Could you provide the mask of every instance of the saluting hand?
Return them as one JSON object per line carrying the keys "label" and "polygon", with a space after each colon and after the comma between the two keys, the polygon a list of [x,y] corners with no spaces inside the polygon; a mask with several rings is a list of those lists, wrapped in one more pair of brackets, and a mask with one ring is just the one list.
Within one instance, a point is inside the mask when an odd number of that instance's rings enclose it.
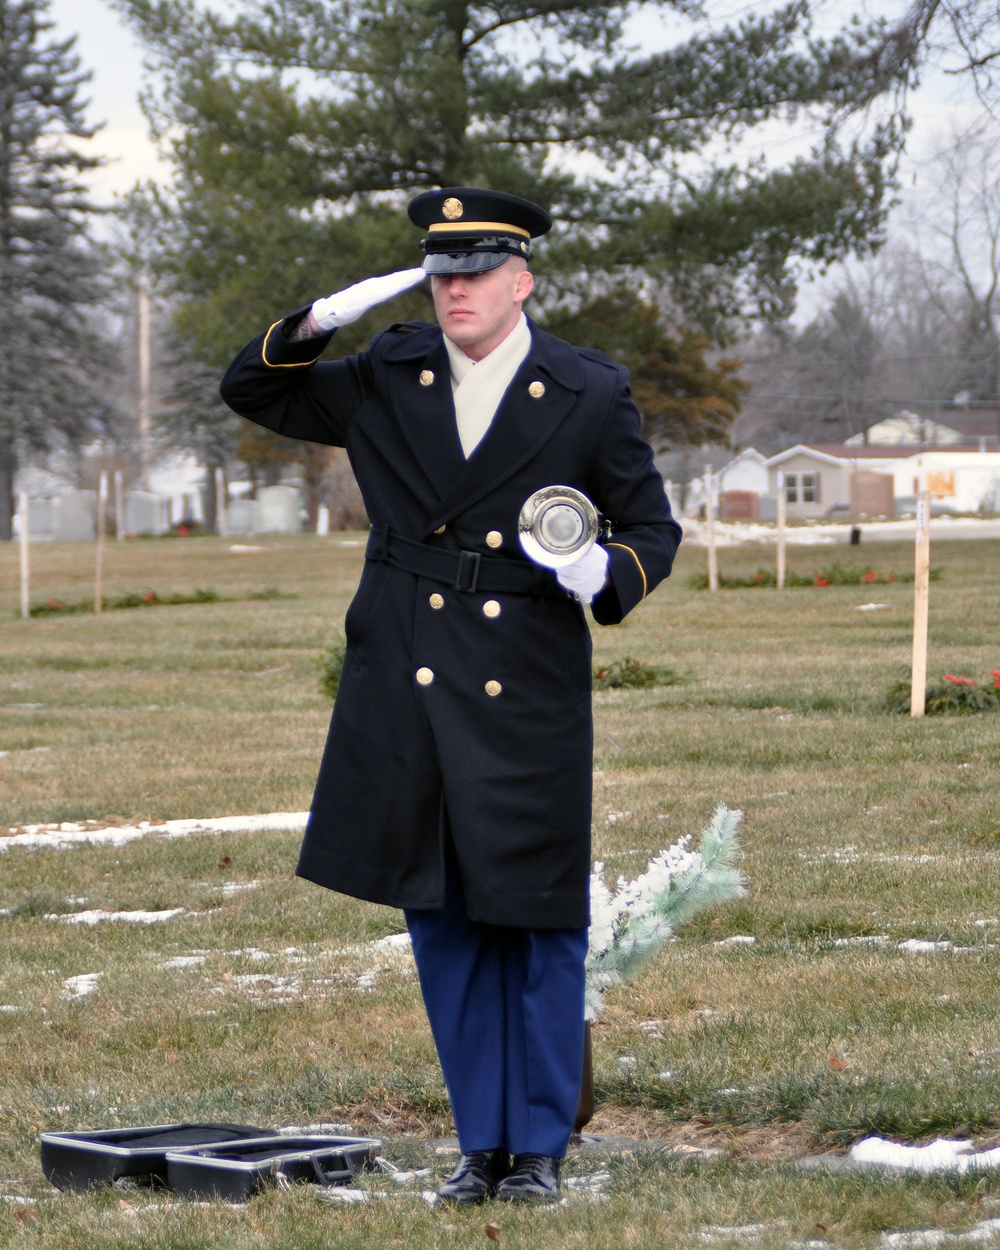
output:
{"label": "saluting hand", "polygon": [[330,331],[355,321],[371,308],[415,286],[427,276],[423,268],[414,268],[364,280],[341,291],[315,301],[311,309],[311,316],[322,331]]}

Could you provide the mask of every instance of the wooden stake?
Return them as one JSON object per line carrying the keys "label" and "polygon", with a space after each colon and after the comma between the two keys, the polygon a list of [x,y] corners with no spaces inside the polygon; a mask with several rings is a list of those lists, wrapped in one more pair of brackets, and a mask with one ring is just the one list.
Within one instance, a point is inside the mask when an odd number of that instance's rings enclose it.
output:
{"label": "wooden stake", "polygon": [[125,540],[125,510],[123,486],[123,472],[119,469],[114,471],[115,515],[115,532],[116,540]]}
{"label": "wooden stake", "polygon": [[912,652],[911,685],[911,717],[922,717],[925,713],[928,640],[929,581],[929,494],[921,479],[921,488],[918,493],[915,557],[913,645]]}
{"label": "wooden stake", "polygon": [[19,534],[20,556],[20,590],[21,616],[26,619],[30,619],[30,573],[29,550],[29,504],[27,491],[21,490],[19,500]]}
{"label": "wooden stake", "polygon": [[221,466],[214,469],[216,516],[216,533],[220,536],[226,536],[228,532],[227,525],[227,505],[225,477],[223,468]]}
{"label": "wooden stake", "polygon": [[785,475],[780,470],[777,475],[777,556],[776,585],[778,589],[784,588],[786,576],[786,508]]}
{"label": "wooden stake", "polygon": [[705,473],[705,511],[707,527],[706,533],[708,558],[709,589],[713,591],[718,589],[718,576],[715,534],[715,507],[711,466],[706,464]]}
{"label": "wooden stake", "polygon": [[102,471],[100,475],[98,496],[97,515],[97,539],[94,611],[96,615],[102,612],[103,606],[104,555],[106,532],[106,516],[108,496],[108,479],[106,471]]}
{"label": "wooden stake", "polygon": [[143,491],[150,491],[151,443],[151,384],[152,362],[151,337],[151,305],[148,277],[140,275],[137,286],[137,325],[138,371],[137,424],[140,478],[140,485]]}

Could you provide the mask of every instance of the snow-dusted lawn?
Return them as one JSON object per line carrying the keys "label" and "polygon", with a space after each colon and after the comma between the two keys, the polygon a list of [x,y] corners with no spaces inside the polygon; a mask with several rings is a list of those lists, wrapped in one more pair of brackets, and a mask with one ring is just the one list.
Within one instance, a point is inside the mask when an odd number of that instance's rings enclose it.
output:
{"label": "snow-dusted lawn", "polygon": [[[8,607],[0,698],[0,1243],[32,1250],[119,1246],[300,1250],[339,1245],[466,1248],[493,1239],[514,1247],[831,1246],[835,1248],[996,1243],[1000,1175],[975,1169],[999,1147],[1000,1015],[996,1009],[1000,880],[1000,722],[986,717],[916,721],[880,714],[875,701],[908,663],[913,589],[903,583],[773,591],[696,592],[687,579],[704,569],[704,549],[685,547],[675,577],[619,629],[594,631],[596,663],[633,657],[677,670],[679,684],[596,695],[594,850],[612,879],[635,876],[661,848],[702,826],[717,801],[741,809],[747,898],[696,919],[637,979],[612,989],[593,1036],[599,1105],[594,1132],[668,1144],[673,1152],[572,1156],[566,1205],[555,1212],[439,1212],[420,1197],[454,1159],[436,1152],[451,1123],[400,915],[336,897],[293,878],[295,860],[330,709],[316,691],[318,658],[339,627],[362,555],[339,540],[263,540],[251,554],[207,541],[125,545],[109,553],[109,590],[215,588],[228,595],[272,585],[297,597],[18,622],[12,552],[0,551],[0,613]],[[150,1193],[54,1196],[37,1169],[37,1130],[206,1119],[285,1126],[335,1123],[384,1138],[395,1172],[372,1177],[372,1201],[340,1206],[299,1191],[265,1197],[238,1211],[196,1208]],[[932,547],[931,666],[980,678],[999,665],[1000,566],[993,543],[939,541]],[[898,573],[912,568],[912,545],[863,541],[861,549],[796,547],[788,561],[802,572],[836,559]],[[80,550],[53,548],[37,554],[38,593],[81,598],[92,577]],[[794,1160],[823,1151],[842,1165],[851,1145],[873,1138],[907,1166],[799,1169]],[[731,546],[719,554],[724,570],[750,573],[774,551]],[[910,1167],[908,1150],[934,1144],[955,1165],[940,1173]]]}

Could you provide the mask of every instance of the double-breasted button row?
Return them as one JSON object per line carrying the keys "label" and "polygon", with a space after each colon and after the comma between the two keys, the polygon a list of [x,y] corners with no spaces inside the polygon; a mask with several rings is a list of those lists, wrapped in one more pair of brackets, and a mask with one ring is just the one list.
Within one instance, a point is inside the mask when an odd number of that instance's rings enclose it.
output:
{"label": "double-breasted button row", "polygon": [[[491,530],[485,536],[485,542],[491,548],[496,549],[503,545],[503,536],[501,532],[496,530]],[[433,534],[440,535],[446,531],[447,525],[442,525],[434,529]]]}
{"label": "double-breasted button row", "polygon": [[[543,397],[545,393],[545,385],[540,381],[536,380],[531,382],[528,388],[529,396],[536,399]],[[423,369],[419,375],[419,382],[421,386],[428,387],[434,384],[435,379],[435,375],[433,371],[429,369]]]}
{"label": "double-breasted button row", "polygon": [[[421,667],[416,670],[415,678],[418,684],[425,686],[431,685],[435,679],[435,674],[433,670],[427,667]],[[502,684],[495,680],[490,680],[485,683],[484,689],[487,695],[491,697],[496,697],[502,693]]]}
{"label": "double-breasted button row", "polygon": [[[491,619],[499,617],[502,612],[501,604],[497,601],[492,599],[484,602],[482,606],[482,612],[486,617]],[[433,592],[428,598],[428,604],[432,610],[439,611],[445,607],[445,598],[440,592]]]}

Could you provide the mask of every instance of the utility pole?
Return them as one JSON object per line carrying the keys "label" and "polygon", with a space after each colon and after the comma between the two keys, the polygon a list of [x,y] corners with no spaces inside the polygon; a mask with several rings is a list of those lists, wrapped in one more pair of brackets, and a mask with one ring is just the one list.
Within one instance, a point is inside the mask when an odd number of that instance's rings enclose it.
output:
{"label": "utility pole", "polygon": [[140,486],[143,491],[150,491],[149,474],[151,454],[150,420],[151,400],[151,352],[150,299],[148,279],[143,273],[138,279],[137,294],[138,380],[137,417],[139,452]]}

